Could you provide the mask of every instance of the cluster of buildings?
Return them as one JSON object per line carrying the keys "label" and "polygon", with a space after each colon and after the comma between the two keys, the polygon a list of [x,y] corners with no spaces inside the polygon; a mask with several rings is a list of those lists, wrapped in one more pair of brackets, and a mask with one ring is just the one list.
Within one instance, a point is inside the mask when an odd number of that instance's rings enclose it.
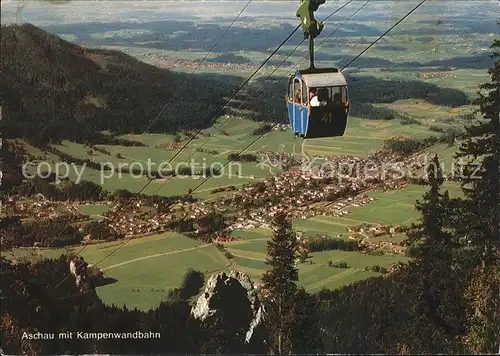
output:
{"label": "cluster of buildings", "polygon": [[205,62],[200,65],[200,61],[196,61],[181,59],[175,60],[156,60],[154,63],[157,67],[169,69],[176,68],[187,68],[214,69],[222,71],[252,71],[256,69],[256,65],[251,63],[233,63],[211,62]]}
{"label": "cluster of buildings", "polygon": [[278,123],[273,126],[273,130],[276,131],[286,131],[290,130],[290,126],[287,124],[282,124]]}
{"label": "cluster of buildings", "polygon": [[349,227],[348,230],[349,233],[355,233],[363,235],[366,234],[375,237],[386,235],[391,235],[397,232],[401,232],[403,228],[400,226],[395,226],[383,225],[379,224],[374,226],[370,224],[363,224],[359,226]]}
{"label": "cluster of buildings", "polygon": [[379,167],[375,164],[369,169],[369,161],[381,164],[388,163],[380,157],[371,157],[367,159],[352,157],[336,157],[329,159],[323,159],[328,163],[342,163],[344,167],[364,166],[368,168],[363,170],[355,169],[342,171],[342,177],[336,177],[326,174],[320,169],[333,165],[309,166],[306,170],[299,168],[292,169],[259,183],[243,188],[230,198],[222,198],[218,203],[231,207],[239,207],[236,221],[233,228],[243,228],[268,227],[273,217],[281,213],[287,213],[290,217],[306,219],[316,215],[341,216],[347,214],[350,208],[357,207],[368,203],[374,199],[365,194],[366,190],[381,189],[395,189],[402,188],[410,182],[400,172],[407,168],[409,163],[414,157],[390,163],[392,168],[396,167],[400,170],[395,172],[390,169],[383,173],[383,177],[374,174]]}
{"label": "cluster of buildings", "polygon": [[[148,218],[141,218],[141,216],[145,211],[154,212],[154,209],[148,206],[145,200],[141,200],[139,201],[127,206],[128,202],[117,205],[110,210],[109,213],[114,218],[109,220],[109,226],[116,230],[119,233],[125,234],[125,236],[129,236],[144,235],[158,233],[165,231],[165,225],[169,223],[172,219],[171,214],[167,213],[153,214]],[[118,211],[123,208],[123,211]]]}
{"label": "cluster of buildings", "polygon": [[454,77],[456,76],[446,71],[443,71],[439,72],[420,72],[417,74],[417,78],[425,79],[432,78],[447,78]]}
{"label": "cluster of buildings", "polygon": [[74,203],[68,202],[55,202],[47,200],[41,195],[38,195],[32,198],[26,198],[19,201],[17,197],[9,197],[7,201],[3,205],[4,214],[15,216],[20,216],[21,219],[31,218],[38,219],[51,219],[63,215],[73,215],[78,216],[83,214]]}
{"label": "cluster of buildings", "polygon": [[[259,227],[270,228],[273,219],[277,214],[285,213],[292,218],[306,219],[317,215],[338,216],[346,215],[351,209],[368,203],[375,199],[366,195],[367,191],[379,189],[395,189],[403,187],[410,182],[400,172],[416,162],[416,156],[399,157],[388,154],[379,154],[364,158],[344,156],[328,158],[322,157],[320,164],[312,163],[306,159],[300,168],[290,169],[281,174],[270,177],[264,181],[246,186],[229,195],[209,201],[185,202],[177,202],[173,211],[158,212],[158,205],[143,200],[115,205],[107,215],[114,218],[109,220],[109,225],[119,233],[129,236],[136,236],[159,233],[167,230],[170,223],[180,218],[196,220],[214,211],[221,214],[230,216],[227,230],[242,229],[250,229]],[[41,219],[54,217],[65,214],[82,215],[78,206],[83,202],[49,202],[42,197],[15,203],[13,198],[4,204],[8,214]],[[287,153],[275,153],[276,157],[291,165],[296,165],[302,158]],[[355,233],[374,235],[388,233],[381,228],[372,227],[372,231],[351,231]],[[386,169],[381,177],[379,170],[381,165],[385,165]],[[221,235],[219,240],[223,241],[228,237]],[[117,211],[127,205],[125,211]],[[391,171],[395,166],[397,172]]]}
{"label": "cluster of buildings", "polygon": [[406,247],[401,245],[400,244],[389,241],[383,241],[379,242],[371,241],[369,239],[365,239],[360,242],[360,246],[365,246],[365,251],[376,250],[383,250],[387,252],[385,253],[397,255],[400,254],[404,254],[406,250]]}

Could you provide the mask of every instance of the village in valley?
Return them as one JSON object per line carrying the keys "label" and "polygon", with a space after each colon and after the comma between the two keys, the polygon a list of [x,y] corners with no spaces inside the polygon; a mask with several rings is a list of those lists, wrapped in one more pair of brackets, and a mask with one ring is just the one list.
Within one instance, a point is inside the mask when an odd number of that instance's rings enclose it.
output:
{"label": "village in valley", "polygon": [[[306,220],[318,216],[339,218],[349,215],[352,210],[375,201],[367,192],[401,189],[415,181],[403,174],[407,169],[423,172],[424,162],[421,154],[400,155],[383,150],[363,158],[353,156],[315,157],[322,164],[311,164],[310,159],[303,154],[267,152],[261,155],[261,163],[278,164],[285,168],[282,173],[238,188],[232,187],[214,189],[215,197],[207,200],[177,201],[167,206],[160,201],[155,203],[140,197],[133,197],[124,201],[50,201],[41,194],[31,197],[11,197],[4,204],[4,211],[25,220],[35,219],[39,220],[66,217],[82,232],[89,221],[97,221],[106,225],[124,239],[137,239],[170,231],[185,233],[190,237],[204,236],[203,241],[222,245],[238,239],[231,234],[235,230],[271,229],[274,216],[285,212],[290,218]],[[404,231],[407,227],[395,225],[362,223],[347,226],[344,234],[336,234],[329,237],[343,237],[357,241],[367,250],[380,249],[386,254],[396,255],[405,253],[405,243],[389,241],[394,234]],[[101,205],[106,210],[101,214],[84,215],[81,207]],[[223,217],[225,223],[214,228],[206,217],[215,213]],[[86,233],[82,240],[83,244],[92,244],[100,242],[90,233]],[[306,243],[307,237],[299,230],[297,237]],[[185,221],[190,228],[178,229]],[[385,235],[389,240],[373,239]]]}

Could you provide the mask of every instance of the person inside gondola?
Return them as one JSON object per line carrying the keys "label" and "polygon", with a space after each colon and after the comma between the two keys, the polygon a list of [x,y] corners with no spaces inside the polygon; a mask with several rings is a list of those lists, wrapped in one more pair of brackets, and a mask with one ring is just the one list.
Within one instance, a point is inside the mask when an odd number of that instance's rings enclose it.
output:
{"label": "person inside gondola", "polygon": [[329,99],[329,93],[327,88],[320,88],[318,91],[317,100],[318,98],[319,104],[320,106],[324,106],[328,105]]}
{"label": "person inside gondola", "polygon": [[332,112],[335,117],[343,117],[345,114],[345,109],[344,104],[342,101],[342,97],[340,93],[335,93],[333,97],[333,103]]}
{"label": "person inside gondola", "polygon": [[320,102],[319,102],[317,93],[316,88],[311,88],[311,89],[309,97],[309,103],[311,107],[316,107],[320,106]]}
{"label": "person inside gondola", "polygon": [[327,103],[326,99],[328,98],[328,90],[324,88],[320,88],[316,93],[316,88],[311,88],[311,91],[313,95],[310,97],[309,104],[313,107],[325,106]]}
{"label": "person inside gondola", "polygon": [[301,103],[301,93],[299,88],[298,90],[296,90],[294,97],[294,103]]}
{"label": "person inside gondola", "polygon": [[334,109],[340,111],[344,111],[344,104],[342,101],[342,97],[340,93],[335,93],[333,99],[333,105]]}
{"label": "person inside gondola", "polygon": [[315,88],[310,88],[309,97],[309,101],[310,103],[311,99],[317,95],[317,89]]}
{"label": "person inside gondola", "polygon": [[315,107],[326,106],[327,104],[328,94],[328,90],[325,88],[321,88],[316,92],[315,90],[314,95],[310,100],[310,105],[311,107]]}

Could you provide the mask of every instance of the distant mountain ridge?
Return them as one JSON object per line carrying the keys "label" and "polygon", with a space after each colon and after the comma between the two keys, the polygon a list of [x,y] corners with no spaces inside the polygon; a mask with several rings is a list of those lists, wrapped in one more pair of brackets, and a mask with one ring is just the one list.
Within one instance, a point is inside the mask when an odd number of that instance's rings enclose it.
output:
{"label": "distant mountain ridge", "polygon": [[63,139],[78,141],[94,139],[98,131],[107,130],[118,133],[140,133],[149,128],[149,132],[172,132],[210,126],[214,118],[210,114],[224,103],[223,98],[236,84],[229,79],[224,82],[201,76],[176,73],[149,65],[118,51],[90,49],[73,44],[30,24],[5,26],[1,27],[1,60],[2,82],[3,134],[5,138],[24,137],[40,143]]}

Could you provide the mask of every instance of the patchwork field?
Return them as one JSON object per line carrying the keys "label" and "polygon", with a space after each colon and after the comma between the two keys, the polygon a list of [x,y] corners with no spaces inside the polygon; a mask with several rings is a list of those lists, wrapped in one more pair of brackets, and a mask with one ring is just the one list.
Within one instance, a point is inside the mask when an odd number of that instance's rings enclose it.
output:
{"label": "patchwork field", "polygon": [[437,85],[442,88],[449,88],[461,90],[473,98],[477,97],[478,86],[489,81],[489,77],[487,71],[482,69],[457,69],[449,71],[441,72],[439,77],[419,78],[417,75],[419,71],[426,72],[433,72],[433,68],[427,69],[402,71],[386,71],[378,69],[362,69],[355,75],[364,76],[373,76],[381,79],[390,80],[394,80],[421,81]]}
{"label": "patchwork field", "polygon": [[[166,233],[132,240],[107,258],[123,241],[88,245],[80,254],[91,264],[96,263],[105,271],[105,276],[117,281],[98,288],[98,293],[105,302],[146,309],[156,305],[166,297],[168,290],[177,287],[188,268],[193,268],[204,272],[207,277],[214,273],[222,271],[239,270],[248,273],[254,281],[259,281],[262,275],[268,267],[265,263],[267,240],[273,235],[271,230],[260,228],[251,230],[236,230],[231,233],[238,240],[226,244],[226,248],[235,258],[227,259],[222,252],[214,246],[173,233]],[[421,198],[426,187],[411,185],[399,190],[368,193],[376,199],[368,204],[353,209],[351,213],[343,217],[336,217],[317,216],[306,220],[298,219],[293,221],[294,228],[306,235],[327,234],[334,236],[338,234],[347,239],[347,228],[362,223],[408,225],[418,220],[419,216],[413,207],[416,200]],[[357,252],[337,251],[313,252],[307,262],[299,264],[300,284],[310,291],[318,291],[324,288],[338,288],[353,282],[382,274],[363,270],[375,264],[386,268],[392,263],[400,261],[405,262],[408,258],[401,256],[375,256]],[[46,257],[58,257],[61,253],[78,252],[82,247],[75,247],[66,249],[31,249],[23,248],[14,250],[14,258],[18,259],[23,257],[34,260]],[[86,205],[79,208],[88,214],[97,215],[105,211],[106,207],[97,205]],[[406,237],[402,233],[392,238],[385,236],[374,238],[371,241],[401,241]],[[449,190],[452,197],[461,193],[457,184],[447,182],[444,188]],[[345,262],[348,266],[347,270],[327,266],[330,260],[334,263]]]}
{"label": "patchwork field", "polygon": [[96,216],[98,217],[105,214],[110,208],[110,206],[103,204],[89,204],[85,205],[80,205],[79,208],[83,214],[89,215],[92,216]]}
{"label": "patchwork field", "polygon": [[425,120],[425,122],[436,122],[438,123],[451,118],[462,115],[473,113],[476,108],[473,106],[468,105],[455,108],[434,105],[423,100],[407,99],[403,100],[399,100],[389,104],[375,104],[375,106],[388,108],[400,112],[405,113],[415,118]]}
{"label": "patchwork field", "polygon": [[[415,205],[416,201],[421,199],[427,188],[425,186],[409,185],[401,189],[383,192],[369,192],[368,196],[373,197],[375,200],[365,205],[355,208],[346,215],[339,217],[317,216],[307,219],[294,219],[294,229],[304,232],[305,235],[328,234],[338,234],[343,237],[347,237],[347,227],[361,225],[362,223],[377,224],[388,224],[404,226],[409,226],[413,223],[417,222],[419,218],[419,214],[415,209]],[[451,197],[461,196],[462,192],[458,183],[452,182],[445,182],[443,185],[443,190],[448,190]]]}
{"label": "patchwork field", "polygon": [[[397,135],[404,135],[416,138],[423,138],[438,134],[428,129],[428,125],[403,125],[397,120],[382,121],[350,118],[345,136],[337,138],[310,139],[305,141],[293,137],[289,131],[271,131],[256,142],[251,144],[257,137],[251,134],[258,126],[254,121],[232,118],[223,125],[224,121],[220,121],[192,141],[186,149],[167,165],[178,149],[166,149],[164,145],[172,143],[174,136],[158,134],[126,135],[122,138],[143,142],[147,147],[134,147],[98,145],[105,153],[91,149],[81,144],[65,141],[53,146],[64,153],[81,160],[89,159],[94,162],[112,169],[140,168],[146,173],[149,169],[154,171],[161,167],[168,169],[191,167],[198,172],[205,168],[220,170],[221,175],[211,178],[194,192],[201,198],[212,198],[211,191],[216,188],[232,186],[240,187],[245,184],[265,178],[280,172],[278,167],[272,167],[254,162],[228,162],[227,156],[231,153],[238,153],[247,148],[243,153],[286,152],[301,155],[303,151],[310,157],[322,157],[342,155],[364,156],[383,147],[384,140]],[[104,189],[113,192],[118,189],[126,189],[132,192],[140,191],[150,180],[145,176],[93,169],[77,165],[68,168],[58,165],[58,157],[53,154],[47,154],[34,147],[24,144],[27,152],[44,162],[45,168],[37,162],[27,167],[27,172],[32,175],[39,169],[46,172],[49,164],[51,170],[74,181],[78,178],[102,185]],[[197,188],[205,179],[197,175],[154,180],[143,192],[147,194],[155,194],[167,196],[187,194],[188,190]],[[447,164],[451,165],[451,157],[456,148],[439,145],[428,151],[446,155]],[[409,100],[390,104],[399,111],[410,110],[412,105]],[[437,112],[446,110],[436,107]]]}
{"label": "patchwork field", "polygon": [[[106,302],[144,309],[157,305],[166,298],[168,290],[177,287],[180,283],[185,272],[190,268],[206,272],[208,274],[229,267],[230,263],[219,250],[212,245],[203,243],[177,234],[167,233],[138,239],[131,240],[118,250],[115,249],[125,242],[123,241],[89,245],[80,253],[89,264],[98,263],[99,267],[103,269],[106,277],[116,279],[116,282],[98,288],[98,293],[105,303]],[[52,258],[57,257],[62,253],[75,252],[81,251],[81,247],[66,249],[37,249],[35,253],[30,249],[16,249],[13,256],[18,259],[24,256],[30,259],[36,259],[44,257]],[[116,250],[116,252],[108,258],[105,257]]]}
{"label": "patchwork field", "polygon": [[[101,263],[98,263],[124,242],[118,242],[89,245],[81,254],[90,264],[97,263],[104,271],[106,277],[116,281],[96,289],[104,302],[120,305],[126,304],[130,308],[148,309],[165,300],[168,290],[177,287],[180,283],[184,274],[190,267],[204,272],[207,278],[212,274],[222,271],[239,270],[248,273],[254,281],[259,281],[263,273],[269,267],[265,264],[266,254],[266,243],[271,234],[269,230],[266,234],[255,234],[259,237],[226,244],[228,249],[234,256],[232,260],[227,259],[215,246],[170,233],[133,240]],[[364,271],[364,267],[375,265],[386,266],[393,262],[406,260],[406,258],[379,256],[371,256],[356,252],[329,251],[327,252],[313,253],[307,263],[299,264],[300,284],[310,291],[317,291],[323,288],[336,288],[363,279],[381,274]],[[81,246],[69,249],[39,249],[35,251],[26,249],[15,249],[13,257],[17,259],[24,257],[32,260],[58,257],[61,253],[78,252]],[[327,266],[330,259],[333,263],[346,262],[350,268],[344,270]],[[254,231],[245,231],[244,234],[251,235]]]}

